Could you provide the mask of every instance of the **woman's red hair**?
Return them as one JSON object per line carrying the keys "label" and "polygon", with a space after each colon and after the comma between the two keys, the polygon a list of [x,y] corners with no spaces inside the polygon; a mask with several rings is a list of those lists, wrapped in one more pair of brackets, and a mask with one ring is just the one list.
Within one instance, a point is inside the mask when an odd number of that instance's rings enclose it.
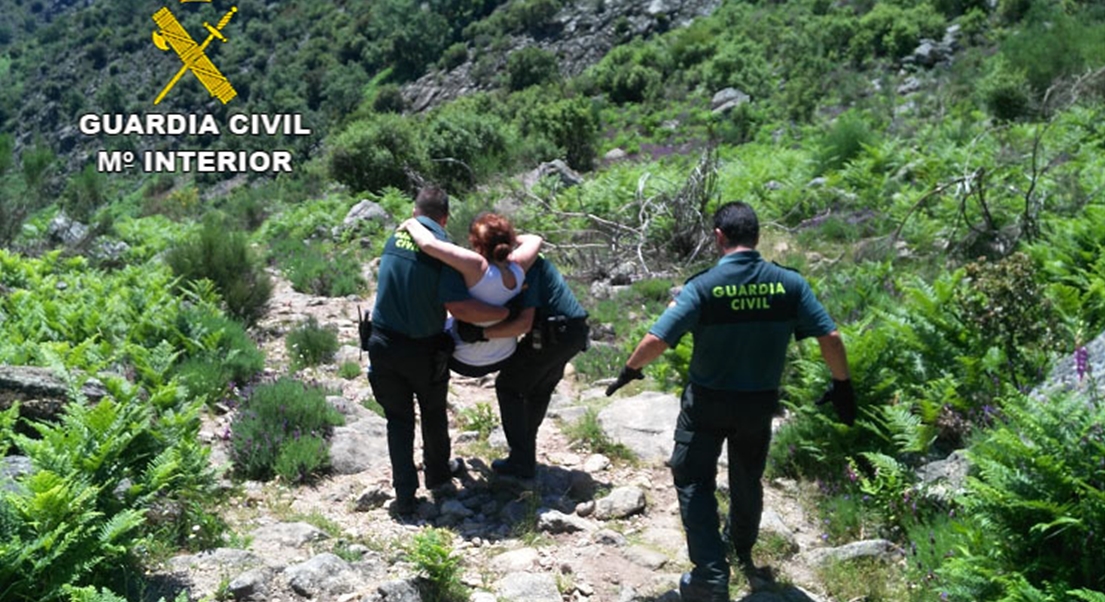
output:
{"label": "woman's red hair", "polygon": [[504,262],[516,246],[516,233],[511,223],[506,217],[492,213],[483,213],[475,218],[470,226],[469,235],[469,241],[472,249],[491,261]]}

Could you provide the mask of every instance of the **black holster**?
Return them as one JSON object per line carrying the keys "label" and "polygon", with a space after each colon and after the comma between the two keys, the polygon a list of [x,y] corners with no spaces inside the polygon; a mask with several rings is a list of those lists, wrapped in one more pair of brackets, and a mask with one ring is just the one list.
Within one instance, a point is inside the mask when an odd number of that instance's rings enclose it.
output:
{"label": "black holster", "polygon": [[450,332],[446,331],[436,336],[433,354],[433,377],[435,382],[448,378],[449,368],[449,362],[455,348],[455,341]]}

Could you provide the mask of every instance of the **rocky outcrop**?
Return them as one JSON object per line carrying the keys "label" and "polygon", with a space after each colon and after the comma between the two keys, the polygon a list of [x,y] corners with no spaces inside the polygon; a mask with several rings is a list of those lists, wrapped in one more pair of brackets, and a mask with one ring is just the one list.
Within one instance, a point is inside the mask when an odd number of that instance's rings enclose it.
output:
{"label": "rocky outcrop", "polygon": [[[696,18],[710,14],[721,4],[721,0],[605,0],[601,2],[569,2],[555,17],[552,23],[537,36],[528,34],[510,36],[504,49],[491,56],[483,57],[480,71],[502,73],[505,69],[507,58],[514,51],[534,45],[557,56],[562,76],[573,77],[599,61],[613,46],[636,37],[645,37],[687,25]],[[475,72],[474,58],[470,57],[468,61],[447,72],[434,71],[405,86],[402,92],[407,106],[417,113],[472,92],[492,89],[497,85],[493,78],[479,78]]]}
{"label": "rocky outcrop", "polygon": [[[0,410],[6,410],[14,403],[19,402],[21,416],[33,420],[55,420],[70,400],[70,392],[68,383],[49,368],[26,366],[0,366]],[[80,388],[80,394],[90,402],[97,402],[109,393],[97,379],[87,379]]]}

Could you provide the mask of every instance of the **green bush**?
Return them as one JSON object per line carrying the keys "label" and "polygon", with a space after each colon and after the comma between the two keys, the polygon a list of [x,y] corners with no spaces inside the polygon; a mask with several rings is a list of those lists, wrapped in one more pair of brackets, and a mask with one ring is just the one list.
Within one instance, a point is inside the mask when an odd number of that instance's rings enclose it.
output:
{"label": "green bush", "polygon": [[165,259],[175,274],[187,282],[207,279],[213,282],[223,300],[230,315],[248,325],[253,325],[264,313],[273,289],[272,281],[264,271],[263,266],[250,249],[248,239],[245,233],[228,229],[225,223],[217,217],[210,215],[205,220],[199,233],[169,249]]}
{"label": "green bush", "polygon": [[200,399],[210,404],[224,399],[235,384],[245,385],[264,368],[264,354],[248,335],[240,323],[221,316],[190,309],[182,312],[177,319],[178,328],[183,336],[191,340],[203,340],[207,346],[193,351],[173,369],[193,399]]}
{"label": "green bush", "polygon": [[838,117],[820,140],[817,159],[818,173],[839,169],[864,152],[864,147],[873,145],[877,143],[877,135],[860,113],[849,111]]}
{"label": "green bush", "polygon": [[558,62],[555,54],[535,46],[528,46],[510,54],[507,59],[507,66],[508,86],[510,90],[520,90],[532,86],[555,82],[560,79]]}
{"label": "green bush", "polygon": [[1048,88],[1062,79],[1077,76],[1088,70],[1102,67],[1105,63],[1105,24],[1089,15],[1085,9],[1067,12],[1049,3],[1037,2],[1021,26],[1001,42],[1001,54],[1008,62],[1022,71],[1030,87],[1037,96],[1042,97]]}
{"label": "green bush", "polygon": [[671,68],[671,60],[666,52],[666,48],[638,41],[614,47],[600,62],[588,70],[588,75],[600,91],[608,95],[611,101],[618,104],[637,103],[654,97],[660,90],[660,85]]}
{"label": "green bush", "polygon": [[1099,591],[1105,590],[1105,541],[1097,533],[1105,520],[1105,483],[1102,479],[1101,458],[1105,455],[1105,408],[1100,399],[1080,393],[1059,395],[1044,399],[1018,395],[1006,401],[995,428],[979,436],[967,453],[975,469],[959,502],[963,507],[958,520],[950,526],[958,544],[955,553],[946,557],[935,571],[939,578],[938,587],[955,599],[989,600],[1028,599],[1051,600],[1071,599],[1071,590],[1081,588]]}
{"label": "green bush", "polygon": [[592,104],[590,100],[583,98],[557,100],[550,103],[537,105],[518,118],[522,123],[523,133],[529,136],[543,137],[556,145],[569,165],[578,170],[590,170],[593,165],[599,129],[599,120],[596,108]]}
{"label": "green bush", "polygon": [[463,430],[477,432],[480,440],[487,440],[490,434],[499,423],[498,417],[496,415],[490,404],[486,402],[478,402],[474,408],[465,408],[458,413],[458,425]]}
{"label": "green bush", "polygon": [[711,93],[730,87],[735,87],[755,98],[761,98],[770,93],[772,79],[769,66],[765,57],[765,49],[754,41],[742,38],[726,44],[720,48],[717,54],[702,65],[702,82]]}
{"label": "green bush", "polygon": [[285,346],[295,367],[312,366],[331,361],[339,346],[336,329],[331,327],[322,327],[314,316],[310,316],[287,334],[285,341]]}
{"label": "green bush", "polygon": [[279,254],[279,261],[294,290],[304,293],[330,297],[343,297],[361,292],[366,286],[361,270],[361,263],[352,252],[338,252],[329,244],[309,244],[296,240],[280,245]]}
{"label": "green bush", "polygon": [[871,57],[882,57],[897,59],[903,58],[915,49],[922,38],[941,39],[946,24],[944,17],[940,14],[928,3],[919,3],[907,8],[886,2],[880,2],[859,20],[859,25],[855,35],[851,41],[851,52],[856,60],[862,62]]}
{"label": "green bush", "polygon": [[1015,68],[1007,61],[998,57],[989,73],[979,82],[978,93],[981,102],[991,116],[1000,121],[1015,121],[1032,116],[1032,92],[1023,69]]}
{"label": "green bush", "polygon": [[402,95],[400,86],[394,84],[386,84],[379,87],[373,100],[372,105],[374,111],[378,113],[393,113],[402,114],[406,109],[406,102]]}
{"label": "green bush", "polygon": [[331,177],[356,192],[379,192],[389,186],[405,190],[412,186],[407,172],[425,173],[427,165],[425,138],[414,121],[398,115],[387,113],[355,121],[334,138],[329,158],[329,170]]}
{"label": "green bush", "polygon": [[105,184],[105,177],[96,171],[96,167],[90,164],[70,179],[62,198],[62,207],[68,216],[82,222],[88,222],[94,213],[106,199]]}
{"label": "green bush", "polygon": [[284,482],[291,483],[298,483],[307,482],[329,466],[329,446],[327,441],[321,437],[313,435],[303,435],[286,440],[278,452],[273,470],[276,476]]}
{"label": "green bush", "polygon": [[502,169],[508,164],[511,147],[510,141],[516,136],[514,128],[497,114],[492,99],[485,95],[474,95],[448,104],[433,112],[426,125],[428,154],[433,163],[431,172],[435,181],[450,191],[464,191],[475,187],[486,175]]}
{"label": "green bush", "polygon": [[469,56],[467,45],[463,42],[458,42],[448,47],[442,55],[439,64],[440,68],[446,71],[450,71],[462,65],[468,60]]}
{"label": "green bush", "polygon": [[[325,402],[326,393],[322,389],[307,386],[291,378],[283,377],[275,382],[257,386],[242,403],[231,424],[231,459],[237,474],[245,478],[267,480],[278,474],[278,460],[281,470],[289,472],[280,476],[293,482],[304,482],[316,476],[328,467],[328,448],[324,445],[296,442],[305,438],[311,441],[328,439],[333,427],[343,424],[343,416]],[[311,468],[310,472],[302,472],[307,466]]]}

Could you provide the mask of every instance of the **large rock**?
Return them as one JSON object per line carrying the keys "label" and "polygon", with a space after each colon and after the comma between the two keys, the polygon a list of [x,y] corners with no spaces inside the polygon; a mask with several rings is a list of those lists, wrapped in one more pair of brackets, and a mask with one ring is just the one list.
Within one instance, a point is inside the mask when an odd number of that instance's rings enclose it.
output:
{"label": "large rock", "polygon": [[635,486],[623,486],[616,488],[607,496],[597,501],[594,516],[600,520],[607,520],[624,518],[641,512],[645,509],[646,503],[644,492]]}
{"label": "large rock", "polygon": [[810,550],[801,554],[805,559],[807,563],[813,566],[824,566],[833,562],[846,562],[860,558],[873,558],[888,561],[894,561],[901,557],[903,551],[890,541],[881,539],[872,539],[853,542],[834,548],[819,548]]}
{"label": "large rock", "polygon": [[678,398],[670,394],[655,392],[645,392],[635,396],[617,399],[599,413],[598,419],[605,433],[615,441],[624,444],[641,459],[650,462],[663,462],[670,458],[673,447],[673,433],[680,406]]}
{"label": "large rock", "polygon": [[956,450],[944,459],[928,463],[917,469],[920,490],[925,496],[939,502],[948,501],[964,491],[970,466],[964,450]]}
{"label": "large rock", "polygon": [[382,228],[386,227],[392,220],[390,214],[381,206],[377,202],[366,199],[362,200],[352,207],[343,220],[341,228],[344,230],[357,229],[363,224],[377,224]]}
{"label": "large rock", "polygon": [[388,466],[388,457],[386,430],[386,420],[370,412],[362,418],[345,426],[335,428],[330,443],[330,453],[332,469],[338,474],[358,474],[374,467]]}
{"label": "large rock", "polygon": [[[7,410],[16,400],[21,404],[20,414],[25,418],[33,420],[51,420],[56,418],[69,401],[69,389],[67,383],[48,368],[29,366],[0,366],[0,410]],[[81,393],[89,402],[96,403],[109,394],[106,389],[98,380],[89,378],[81,387]]]}
{"label": "large rock", "polygon": [[522,177],[523,184],[527,190],[531,190],[542,179],[548,176],[554,176],[565,187],[575,186],[583,183],[583,177],[560,159],[557,159],[549,162],[543,163],[533,170]]}
{"label": "large rock", "polygon": [[302,522],[282,523],[260,527],[252,532],[254,549],[269,546],[292,548],[299,548],[312,542],[324,540],[329,537],[326,533],[310,524]]}
{"label": "large rock", "polygon": [[561,602],[562,598],[553,575],[545,573],[516,572],[509,574],[499,582],[497,592],[499,599],[514,601],[539,602]]}
{"label": "large rock", "polygon": [[751,101],[750,96],[742,91],[729,87],[715,93],[711,100],[711,104],[712,112],[716,114],[725,114],[731,111],[735,108]]}
{"label": "large rock", "polygon": [[47,230],[47,235],[51,241],[62,244],[68,247],[76,246],[82,242],[88,234],[89,228],[85,225],[70,218],[63,212],[59,212],[49,224]]}
{"label": "large rock", "polygon": [[1098,397],[1105,395],[1105,333],[1103,333],[1085,346],[1085,371],[1080,374],[1077,357],[1078,351],[1074,350],[1057,361],[1044,383],[1039,386],[1033,391],[1032,395],[1038,398],[1043,398],[1057,392],[1068,391],[1076,391],[1089,392],[1092,386]]}
{"label": "large rock", "polygon": [[303,563],[290,566],[283,572],[290,587],[301,596],[320,599],[335,599],[342,594],[349,593],[361,585],[361,577],[348,562],[331,553],[322,553]]}
{"label": "large rock", "polygon": [[[712,14],[721,4],[721,0],[605,0],[601,2],[567,2],[548,24],[522,33],[509,35],[504,40],[500,51],[472,53],[468,61],[446,72],[435,70],[424,75],[416,81],[403,86],[402,94],[412,112],[421,112],[470,93],[496,88],[497,81],[495,77],[478,76],[479,73],[503,73],[509,55],[525,47],[537,47],[556,55],[560,73],[565,77],[574,77],[602,59],[616,45],[636,37],[646,38],[674,28],[687,26],[695,19]],[[479,69],[473,69],[477,57],[481,65]]]}

